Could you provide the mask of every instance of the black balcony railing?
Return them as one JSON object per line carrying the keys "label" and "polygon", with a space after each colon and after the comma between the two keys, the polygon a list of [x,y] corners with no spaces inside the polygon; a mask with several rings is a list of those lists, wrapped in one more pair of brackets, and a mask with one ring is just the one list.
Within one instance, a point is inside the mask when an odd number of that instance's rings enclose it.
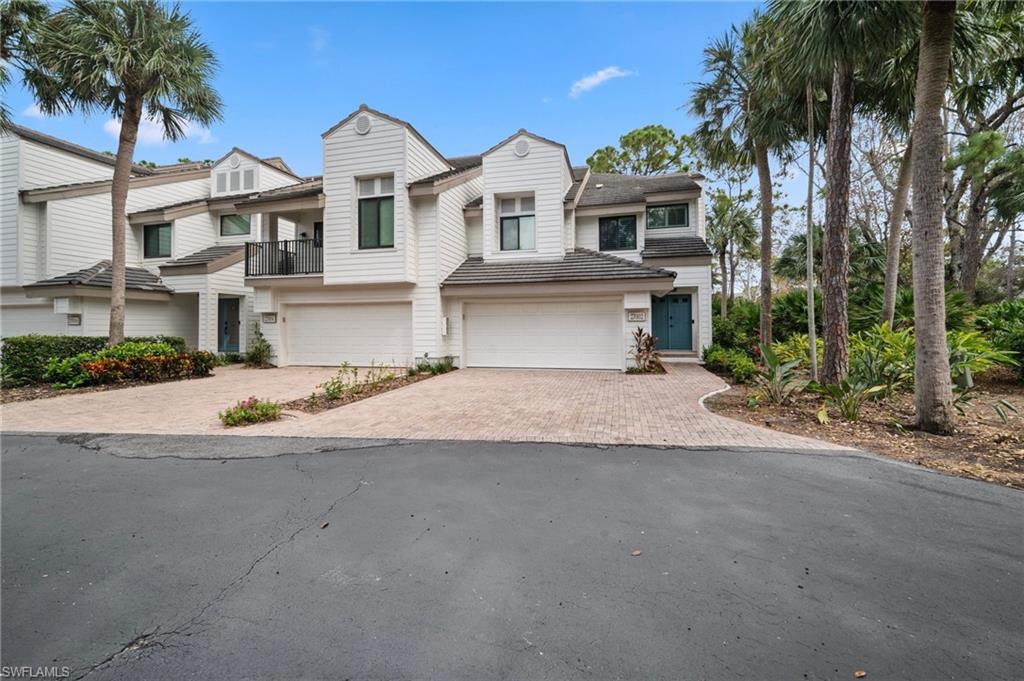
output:
{"label": "black balcony railing", "polygon": [[245,277],[270,276],[282,276],[302,274],[321,274],[323,270],[323,250],[322,241],[318,239],[303,239],[297,240],[258,242],[249,242],[245,244]]}

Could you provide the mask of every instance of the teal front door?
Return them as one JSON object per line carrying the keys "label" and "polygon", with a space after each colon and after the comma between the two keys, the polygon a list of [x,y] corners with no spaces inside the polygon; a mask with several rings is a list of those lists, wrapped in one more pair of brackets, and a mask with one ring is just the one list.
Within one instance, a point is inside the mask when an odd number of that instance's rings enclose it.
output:
{"label": "teal front door", "polygon": [[219,322],[219,332],[218,351],[223,352],[237,352],[239,348],[239,298],[220,298],[218,314]]}
{"label": "teal front door", "polygon": [[690,294],[679,294],[660,297],[652,297],[652,332],[656,339],[656,347],[660,350],[693,350],[692,333],[693,326],[692,309],[692,298]]}

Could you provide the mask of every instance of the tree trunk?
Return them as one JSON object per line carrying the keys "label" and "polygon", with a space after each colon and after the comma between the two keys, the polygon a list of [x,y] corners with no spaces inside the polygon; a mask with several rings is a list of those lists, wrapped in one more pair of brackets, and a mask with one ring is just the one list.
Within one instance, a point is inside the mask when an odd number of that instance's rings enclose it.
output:
{"label": "tree trunk", "polygon": [[142,100],[127,98],[122,118],[111,191],[112,217],[112,277],[108,345],[116,345],[124,340],[125,312],[126,258],[126,204],[138,129],[142,112]]}
{"label": "tree trunk", "polygon": [[772,231],[773,204],[771,174],[767,150],[763,145],[754,144],[754,156],[759,184],[759,198],[761,218],[760,262],[761,271],[760,292],[761,301],[760,330],[761,341],[769,346],[772,342]]}
{"label": "tree trunk", "polygon": [[1010,242],[1007,261],[1006,300],[1014,300],[1015,278],[1016,237],[1016,223],[1010,223]]}
{"label": "tree trunk", "polygon": [[818,378],[815,307],[814,248],[814,230],[813,213],[815,153],[813,95],[812,87],[809,83],[806,88],[806,102],[808,145],[808,184],[806,214],[807,223],[806,246],[807,295],[809,355],[810,371],[811,379],[817,382]]}
{"label": "tree trunk", "polygon": [[984,250],[991,236],[986,227],[986,201],[981,195],[980,183],[972,179],[969,200],[963,234],[962,255],[959,274],[959,287],[964,293],[970,303],[974,303],[978,276],[983,260]]}
{"label": "tree trunk", "polygon": [[913,211],[915,218],[913,237],[913,279],[915,307],[915,403],[918,428],[933,433],[948,433],[952,431],[955,418],[952,395],[945,323],[943,197],[942,177],[945,128],[942,121],[941,110],[946,88],[956,7],[956,3],[937,0],[927,0],[924,6],[915,97],[915,114],[913,136]]}
{"label": "tree trunk", "polygon": [[911,169],[912,138],[908,138],[907,146],[901,159],[892,207],[888,220],[888,233],[886,245],[886,264],[882,322],[888,324],[891,329],[894,322],[895,306],[897,294],[901,243],[901,228],[904,221],[911,180]]}
{"label": "tree trunk", "polygon": [[737,261],[734,254],[734,246],[730,245],[730,265],[729,288],[729,295],[728,301],[731,306],[734,299],[735,291],[735,285]]}
{"label": "tree trunk", "polygon": [[832,101],[826,150],[826,195],[823,259],[823,300],[825,349],[821,381],[827,384],[837,383],[845,378],[848,368],[848,271],[849,267],[848,226],[851,139],[853,104],[853,68],[850,63],[836,64],[833,75]]}
{"label": "tree trunk", "polygon": [[727,291],[726,252],[724,249],[719,252],[719,261],[721,285],[720,304],[720,316],[723,320],[727,317],[728,311]]}

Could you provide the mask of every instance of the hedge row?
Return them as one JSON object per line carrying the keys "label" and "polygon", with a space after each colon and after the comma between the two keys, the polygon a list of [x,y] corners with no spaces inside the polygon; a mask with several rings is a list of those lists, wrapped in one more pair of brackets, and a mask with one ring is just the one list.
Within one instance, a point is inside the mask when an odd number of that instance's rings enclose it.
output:
{"label": "hedge row", "polygon": [[209,375],[217,362],[215,355],[205,352],[179,353],[169,343],[127,341],[117,345],[63,359],[51,359],[48,364],[45,379],[57,388],[72,388],[86,385],[132,381],[154,382]]}
{"label": "hedge row", "polygon": [[[101,351],[106,345],[107,341],[106,337],[80,336],[47,336],[36,334],[3,338],[0,350],[0,381],[4,387],[9,387],[44,382],[48,364],[51,359],[66,359],[80,354]],[[134,337],[126,339],[133,342],[156,343],[167,343],[178,353],[186,353],[188,349],[184,339],[176,336],[156,336],[154,337]]]}

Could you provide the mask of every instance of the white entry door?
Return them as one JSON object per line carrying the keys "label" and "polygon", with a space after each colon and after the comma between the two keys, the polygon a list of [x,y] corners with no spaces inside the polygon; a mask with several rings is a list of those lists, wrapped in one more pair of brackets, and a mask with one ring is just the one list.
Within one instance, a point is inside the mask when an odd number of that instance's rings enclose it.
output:
{"label": "white entry door", "polygon": [[558,302],[520,301],[464,304],[464,340],[466,366],[490,367],[621,369],[624,361],[625,345],[623,321],[623,305],[621,300],[587,300]]}
{"label": "white entry door", "polygon": [[389,303],[385,304],[292,304],[285,307],[285,332],[289,364],[295,365],[334,366],[346,361],[355,366],[366,366],[371,362],[403,366],[411,363],[413,353],[411,307],[410,303]]}

